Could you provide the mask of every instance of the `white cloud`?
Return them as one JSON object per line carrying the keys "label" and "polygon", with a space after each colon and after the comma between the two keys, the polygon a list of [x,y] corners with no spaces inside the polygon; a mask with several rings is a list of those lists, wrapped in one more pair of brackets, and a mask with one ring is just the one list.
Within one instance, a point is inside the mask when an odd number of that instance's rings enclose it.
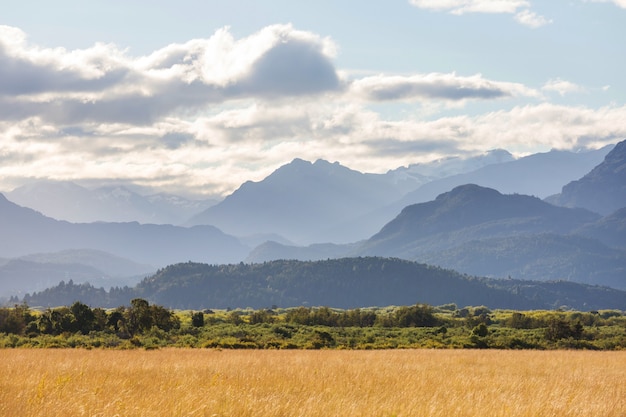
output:
{"label": "white cloud", "polygon": [[584,0],[588,2],[590,2],[588,1],[599,3],[612,3],[618,7],[626,9],[626,0]]}
{"label": "white cloud", "polygon": [[[147,56],[134,57],[113,45],[98,44],[82,50],[49,49],[28,44],[26,35],[18,29],[0,26],[0,190],[7,190],[29,177],[63,180],[122,180],[174,192],[229,193],[246,180],[260,180],[277,167],[297,157],[312,160],[323,158],[366,172],[382,172],[395,167],[455,154],[505,148],[515,152],[529,152],[556,147],[565,149],[600,145],[626,138],[626,105],[597,108],[560,106],[533,100],[541,97],[541,92],[520,83],[490,80],[480,75],[462,76],[452,73],[365,76],[347,83],[331,63],[336,48],[330,40],[284,25],[268,27],[246,38],[236,39],[224,28],[210,37],[166,46]],[[424,116],[424,106],[447,110],[453,105],[476,105],[468,115],[443,117],[436,111]],[[557,78],[546,83],[541,90],[567,94],[583,90],[573,83]],[[506,104],[534,103],[498,111],[484,110],[500,98],[514,98]],[[415,107],[406,114],[394,113],[393,120],[374,110],[387,106]]]}
{"label": "white cloud", "polygon": [[516,21],[521,24],[532,28],[536,28],[547,25],[552,23],[552,20],[536,14],[536,13],[526,9],[516,13],[515,18]]}
{"label": "white cloud", "polygon": [[514,14],[515,20],[521,24],[533,28],[537,28],[551,23],[553,21],[537,14],[529,9],[531,5],[529,1],[521,0],[421,0],[410,0],[411,4],[419,8],[437,11],[442,11],[457,15],[462,15],[468,13],[510,14]]}
{"label": "white cloud", "polygon": [[562,96],[566,94],[584,92],[585,90],[584,88],[578,85],[568,81],[557,78],[548,81],[541,89],[545,91],[555,92]]}
{"label": "white cloud", "polygon": [[529,2],[524,0],[410,0],[411,4],[419,8],[428,9],[439,11],[448,11],[453,14],[476,13],[515,13],[517,9],[530,6]]}
{"label": "white cloud", "polygon": [[450,100],[454,101],[472,99],[493,99],[517,96],[539,96],[537,92],[518,83],[493,81],[485,79],[479,74],[467,77],[459,76],[453,73],[443,74],[441,72],[421,75],[405,76],[386,76],[382,75],[367,77],[354,81],[351,86],[351,91],[358,97],[374,101],[409,100],[420,100],[427,99]]}
{"label": "white cloud", "polygon": [[16,124],[2,123],[0,129],[3,133],[0,151],[0,189],[6,189],[8,183],[24,176],[55,179],[107,179],[114,175],[118,179],[172,191],[184,190],[200,193],[229,193],[247,180],[260,180],[274,169],[296,157],[312,160],[323,158],[366,172],[382,172],[398,166],[453,155],[505,148],[513,152],[524,153],[553,148],[570,149],[614,143],[626,137],[626,106],[598,108],[572,107],[543,103],[469,116],[442,117],[432,120],[409,119],[388,121],[375,112],[354,104],[339,102],[328,104],[298,102],[279,106],[256,105],[226,110],[188,122],[173,118],[148,126],[85,124],[79,132],[63,131],[40,119],[29,119]]}
{"label": "white cloud", "polygon": [[196,39],[183,44],[169,45],[146,57],[133,58],[113,45],[98,44],[89,49],[70,51],[61,48],[49,49],[28,45],[23,31],[2,25],[0,41],[0,118],[16,120],[32,117],[41,117],[61,123],[75,123],[83,121],[121,121],[125,123],[147,123],[182,109],[197,110],[212,104],[247,98],[273,99],[315,94],[343,88],[331,60],[335,49],[332,42],[309,32],[297,31],[289,25],[274,25],[266,28],[244,39],[234,40],[227,29],[218,30],[210,39]]}

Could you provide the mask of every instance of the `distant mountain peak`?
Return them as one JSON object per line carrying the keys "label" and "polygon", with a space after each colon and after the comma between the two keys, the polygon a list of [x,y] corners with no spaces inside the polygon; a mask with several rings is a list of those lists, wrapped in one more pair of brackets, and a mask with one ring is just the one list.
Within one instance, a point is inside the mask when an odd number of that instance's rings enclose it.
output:
{"label": "distant mountain peak", "polygon": [[305,160],[301,158],[296,157],[289,163],[285,165],[311,165],[313,164],[309,161]]}
{"label": "distant mountain peak", "polygon": [[361,173],[344,166],[339,163],[318,159],[313,163],[297,158],[291,162],[282,166],[259,182],[247,182],[218,204],[191,218],[187,224],[212,224],[229,233],[240,236],[259,234],[276,233],[294,242],[305,244],[316,242],[337,241],[345,242],[366,238],[369,233],[364,235],[361,227],[349,227],[341,230],[337,226],[342,226],[346,221],[365,214],[401,197],[404,192],[392,184],[387,177]]}

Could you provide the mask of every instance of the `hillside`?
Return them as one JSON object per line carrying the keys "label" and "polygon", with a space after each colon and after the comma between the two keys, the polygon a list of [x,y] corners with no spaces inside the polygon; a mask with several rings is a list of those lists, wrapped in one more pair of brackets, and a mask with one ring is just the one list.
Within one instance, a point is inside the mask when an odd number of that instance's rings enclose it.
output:
{"label": "hillside", "polygon": [[582,207],[601,214],[606,215],[626,206],[626,139],[616,145],[606,156],[603,162],[598,165],[588,173],[578,180],[570,182],[563,187],[560,194],[547,198],[550,203],[568,207]]}
{"label": "hillside", "polygon": [[61,264],[77,264],[89,266],[97,269],[101,271],[105,271],[113,277],[127,277],[145,274],[154,270],[152,266],[139,264],[128,259],[101,251],[88,249],[74,249],[50,253],[38,253],[26,255],[18,259],[22,260],[40,263]]}
{"label": "hillside", "polygon": [[537,198],[524,195],[504,195],[495,190],[475,185],[469,184],[457,187],[451,191],[440,195],[433,201],[408,206],[394,219],[387,224],[375,235],[363,244],[359,250],[361,255],[396,256],[409,259],[418,259],[421,254],[451,248],[466,242],[480,239],[542,233],[566,234],[583,225],[598,220],[599,216],[586,210],[557,207],[544,202]]}
{"label": "hillside", "polygon": [[119,289],[108,294],[92,287],[63,285],[40,294],[34,294],[26,300],[30,305],[48,305],[51,300],[57,305],[67,303],[66,298],[77,297],[85,302],[98,301],[114,306],[126,304],[134,297],[140,297],[170,308],[189,309],[220,308],[267,308],[273,305],[280,307],[301,306],[326,306],[342,308],[395,305],[412,305],[419,302],[434,305],[454,303],[459,306],[484,305],[490,308],[525,309],[557,308],[563,306],[584,310],[610,308],[622,308],[626,303],[626,292],[608,288],[569,283],[542,283],[514,280],[494,280],[474,278],[451,271],[403,260],[383,258],[344,258],[342,259],[311,262],[289,261],[276,261],[257,264],[211,265],[195,263],[185,263],[168,266],[140,283],[132,289]]}
{"label": "hillside", "polygon": [[521,236],[494,238],[467,242],[450,249],[425,254],[420,257],[420,261],[453,269],[474,275],[501,278],[509,277],[541,281],[557,279],[588,284],[608,286],[626,291],[626,251],[609,248],[596,240],[570,235],[538,234]]}
{"label": "hillside", "polygon": [[600,219],[593,223],[587,224],[576,230],[575,233],[597,239],[609,246],[619,248],[626,249],[626,207],[614,212]]}

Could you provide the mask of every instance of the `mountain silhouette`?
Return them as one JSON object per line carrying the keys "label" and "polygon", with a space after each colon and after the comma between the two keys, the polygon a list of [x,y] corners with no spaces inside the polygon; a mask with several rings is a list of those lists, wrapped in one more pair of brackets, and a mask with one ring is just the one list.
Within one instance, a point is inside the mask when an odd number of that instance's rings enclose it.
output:
{"label": "mountain silhouette", "polygon": [[422,253],[451,248],[467,241],[495,237],[499,237],[548,232],[560,234],[568,233],[583,225],[597,220],[601,216],[583,209],[572,209],[553,206],[535,197],[517,194],[505,195],[493,189],[471,184],[467,184],[440,195],[434,201],[407,206],[399,215],[363,244],[361,253],[382,256],[397,256],[414,260]]}
{"label": "mountain silhouette", "polygon": [[224,233],[212,226],[198,226],[190,228],[167,225],[140,224],[136,222],[126,223],[73,223],[55,220],[31,209],[15,205],[0,193],[0,257],[11,258],[36,253],[56,252],[69,249],[90,249],[99,250],[143,264],[158,266],[189,260],[196,260],[204,262],[237,262],[246,257],[248,249],[235,238]]}

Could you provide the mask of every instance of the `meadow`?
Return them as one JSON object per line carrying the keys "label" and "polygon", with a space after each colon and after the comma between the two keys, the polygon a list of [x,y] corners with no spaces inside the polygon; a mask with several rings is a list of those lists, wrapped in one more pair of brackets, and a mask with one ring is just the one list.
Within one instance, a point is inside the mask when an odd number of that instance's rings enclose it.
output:
{"label": "meadow", "polygon": [[382,416],[525,416],[588,416],[621,417],[626,415],[625,351],[553,351],[444,349],[436,350],[238,350],[165,348],[153,350],[61,349],[0,349],[0,415],[29,417],[62,416],[126,417],[141,416]]}

